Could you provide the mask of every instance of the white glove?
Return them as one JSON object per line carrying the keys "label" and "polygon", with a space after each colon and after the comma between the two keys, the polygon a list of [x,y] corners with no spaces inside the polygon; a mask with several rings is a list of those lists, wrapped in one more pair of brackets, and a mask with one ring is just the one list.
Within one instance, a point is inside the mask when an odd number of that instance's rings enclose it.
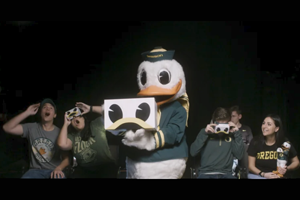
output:
{"label": "white glove", "polygon": [[139,129],[134,132],[131,130],[130,130],[125,133],[124,139],[122,139],[123,144],[127,146],[130,146],[135,147],[139,149],[145,149],[149,151],[156,149],[155,148],[155,141],[153,133],[144,129]]}

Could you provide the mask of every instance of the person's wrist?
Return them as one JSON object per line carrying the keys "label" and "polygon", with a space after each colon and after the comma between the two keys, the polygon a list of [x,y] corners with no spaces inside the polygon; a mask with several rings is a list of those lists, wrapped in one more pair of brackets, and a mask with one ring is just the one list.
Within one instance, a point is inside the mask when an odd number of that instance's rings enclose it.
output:
{"label": "person's wrist", "polygon": [[92,112],[93,110],[93,106],[90,106],[90,111],[88,112]]}
{"label": "person's wrist", "polygon": [[257,174],[259,174],[259,176],[264,177],[264,172],[261,171]]}
{"label": "person's wrist", "polygon": [[60,167],[56,167],[57,172],[58,171],[62,171],[62,168]]}
{"label": "person's wrist", "polygon": [[26,117],[31,116],[31,115],[30,111],[26,110],[23,112],[26,116]]}

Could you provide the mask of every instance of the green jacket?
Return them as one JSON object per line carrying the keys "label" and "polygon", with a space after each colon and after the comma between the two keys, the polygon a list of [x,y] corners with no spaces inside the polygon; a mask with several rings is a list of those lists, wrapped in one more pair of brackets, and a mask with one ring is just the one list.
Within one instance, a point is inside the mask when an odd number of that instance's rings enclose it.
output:
{"label": "green jacket", "polygon": [[154,162],[172,159],[183,158],[188,158],[188,146],[186,140],[185,129],[186,125],[187,113],[184,107],[178,101],[174,101],[166,104],[161,105],[159,109],[160,119],[158,125],[158,131],[154,132],[153,133],[156,143],[156,149],[152,151],[138,149],[134,147],[125,146],[126,154],[130,159],[141,162]]}
{"label": "green jacket", "polygon": [[191,144],[190,151],[191,156],[195,157],[200,154],[200,166],[198,170],[200,174],[201,173],[219,172],[222,173],[232,173],[233,158],[242,159],[244,152],[244,146],[242,138],[242,133],[239,131],[233,133],[225,136],[221,138],[217,137],[212,137],[212,135],[206,133],[204,127],[198,134],[196,140]]}

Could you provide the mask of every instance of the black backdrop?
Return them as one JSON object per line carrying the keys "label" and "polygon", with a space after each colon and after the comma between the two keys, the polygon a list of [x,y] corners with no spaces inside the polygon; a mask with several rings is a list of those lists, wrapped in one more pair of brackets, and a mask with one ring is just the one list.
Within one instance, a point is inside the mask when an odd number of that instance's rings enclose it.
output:
{"label": "black backdrop", "polygon": [[[254,135],[260,134],[260,126],[265,114],[272,112],[277,113],[282,117],[287,134],[291,139],[298,152],[300,143],[298,122],[299,116],[299,89],[297,73],[297,52],[295,48],[299,42],[294,24],[281,22],[205,22],[190,21],[174,22],[117,22],[113,21],[107,22],[82,22],[30,22],[23,24],[12,22],[1,22],[0,27],[2,34],[1,40],[0,75],[0,84],[4,89],[10,118],[25,109],[31,104],[47,97],[54,99],[58,108],[58,116],[55,122],[60,128],[63,123],[63,112],[73,107],[76,101],[80,101],[94,105],[101,105],[106,98],[126,98],[134,97],[138,91],[136,76],[138,66],[142,60],[140,54],[157,46],[176,50],[174,57],[183,66],[187,83],[187,90],[190,100],[190,108],[189,125],[187,132],[189,144],[194,140],[198,132],[210,121],[213,110],[219,106],[227,107],[237,104],[241,107],[243,114],[242,122],[250,126]],[[2,144],[10,142],[6,140],[2,140]]]}

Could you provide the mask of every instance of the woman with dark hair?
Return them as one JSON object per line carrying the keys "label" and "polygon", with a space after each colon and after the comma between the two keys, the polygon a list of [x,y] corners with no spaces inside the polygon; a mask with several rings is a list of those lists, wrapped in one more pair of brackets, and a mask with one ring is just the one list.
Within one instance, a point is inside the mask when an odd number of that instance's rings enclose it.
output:
{"label": "woman with dark hair", "polygon": [[[62,150],[72,150],[73,154],[76,159],[77,165],[75,170],[73,173],[71,178],[117,178],[118,174],[118,144],[120,141],[117,136],[112,135],[112,133],[105,131],[103,123],[103,108],[100,106],[90,106],[83,103],[79,102],[74,105],[82,111],[82,115],[75,117],[71,120],[69,120],[66,112],[65,115],[64,124],[60,132],[57,143]],[[94,112],[100,114],[100,116],[90,122],[85,115],[85,113]]]}
{"label": "woman with dark hair", "polygon": [[[299,166],[299,160],[297,156],[297,153],[294,147],[285,136],[281,120],[279,116],[275,114],[270,114],[265,117],[261,127],[263,133],[257,136],[251,141],[247,151],[248,153],[249,172],[248,177],[250,179],[268,179],[281,178],[280,174],[286,178],[286,172],[297,169]],[[277,167],[278,154],[277,149],[282,147],[284,143],[289,143],[288,160],[286,167]]]}

